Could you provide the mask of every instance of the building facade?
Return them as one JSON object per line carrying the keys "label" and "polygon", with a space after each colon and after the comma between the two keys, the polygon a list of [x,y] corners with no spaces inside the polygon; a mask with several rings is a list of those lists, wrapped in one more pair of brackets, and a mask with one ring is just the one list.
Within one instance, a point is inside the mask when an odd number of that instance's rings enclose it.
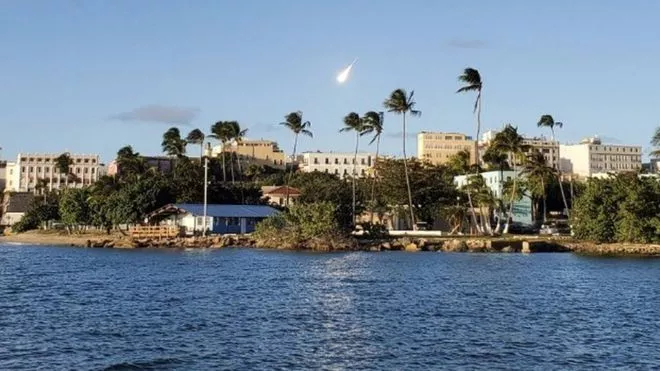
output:
{"label": "building facade", "polygon": [[562,172],[572,174],[578,177],[590,177],[596,174],[603,173],[616,173],[634,171],[640,170],[642,166],[642,150],[641,146],[603,144],[598,137],[584,139],[578,144],[561,145],[560,154],[560,164]]}
{"label": "building facade", "polygon": [[7,181],[7,162],[2,160],[0,160],[0,193],[1,193],[5,190]]}
{"label": "building facade", "polygon": [[[174,164],[176,163],[176,158],[169,157],[165,156],[140,156],[140,159],[142,159],[148,168],[152,168],[163,174],[167,174],[171,172],[174,168]],[[116,160],[112,160],[107,167],[103,167],[100,171],[105,173],[110,176],[115,176],[121,172],[121,168]]]}
{"label": "building facade", "polygon": [[476,161],[476,142],[471,137],[464,134],[457,133],[429,132],[423,131],[417,134],[417,157],[421,160],[427,161],[435,165],[446,164],[452,156],[462,151],[469,151],[471,162],[473,165]]}
{"label": "building facade", "polygon": [[660,173],[660,158],[653,158],[651,159],[650,160],[650,167],[649,171],[652,173]]}
{"label": "building facade", "polygon": [[[285,153],[281,150],[276,142],[268,140],[254,140],[244,139],[239,142],[230,143],[226,145],[225,152],[231,152],[237,154],[242,163],[262,165],[266,165],[277,168],[284,168],[287,163]],[[223,145],[218,145],[212,148],[212,156],[219,156],[222,151]]]}
{"label": "building facade", "polygon": [[[306,152],[298,157],[300,171],[307,172],[323,172],[338,175],[341,179],[353,176],[355,155],[354,153],[318,152]],[[357,153],[357,162],[355,166],[355,172],[358,177],[364,177],[369,176],[370,170],[374,163],[375,155],[370,153]]]}
{"label": "building facade", "polygon": [[262,199],[267,199],[271,205],[275,205],[287,207],[293,204],[297,203],[298,198],[301,196],[301,191],[296,188],[284,186],[261,186],[262,195]]}
{"label": "building facade", "polygon": [[[547,165],[555,169],[559,169],[560,163],[560,146],[559,142],[554,140],[543,137],[527,137],[523,139],[523,144],[529,146],[529,150],[526,151],[526,155],[536,152],[542,153]],[[480,163],[483,163],[483,156],[486,151],[497,134],[497,131],[491,130],[483,134],[482,139],[479,144],[480,152]],[[509,158],[509,163],[511,163],[512,158]]]}
{"label": "building facade", "polygon": [[42,153],[18,153],[16,162],[7,162],[6,175],[6,189],[13,192],[33,192],[42,185],[49,190],[61,189],[65,187],[78,188],[91,185],[99,178],[103,166],[100,162],[99,154],[69,154],[72,161],[69,170],[69,174],[62,173],[58,170],[56,159],[62,154]]}

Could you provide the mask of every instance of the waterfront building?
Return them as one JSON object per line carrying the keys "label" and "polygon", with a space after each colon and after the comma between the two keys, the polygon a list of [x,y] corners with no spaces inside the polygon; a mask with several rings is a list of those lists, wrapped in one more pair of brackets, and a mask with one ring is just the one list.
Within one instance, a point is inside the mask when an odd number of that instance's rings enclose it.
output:
{"label": "waterfront building", "polygon": [[7,176],[7,161],[0,160],[0,193],[1,193],[5,190],[6,186]]}
{"label": "waterfront building", "polygon": [[263,196],[261,197],[264,199],[268,199],[268,201],[271,205],[286,206],[296,203],[302,192],[296,188],[285,186],[263,186],[261,188]]}
{"label": "waterfront building", "polygon": [[476,141],[469,136],[459,133],[430,132],[423,131],[417,134],[417,156],[420,160],[427,161],[435,165],[446,164],[452,156],[462,151],[468,151],[472,164],[476,163]]}
{"label": "waterfront building", "polygon": [[660,174],[660,157],[658,158],[654,158],[650,159],[650,163],[649,172],[652,173],[656,173]]}
{"label": "waterfront building", "polygon": [[[534,152],[542,153],[547,165],[555,169],[559,169],[560,163],[560,145],[558,141],[541,136],[542,137],[523,137],[523,144],[529,146],[529,150],[525,153],[528,155]],[[480,163],[483,163],[483,156],[498,132],[494,130],[489,130],[482,135],[482,139],[479,143],[480,153]],[[509,163],[511,163],[511,158],[509,158]]]}
{"label": "waterfront building", "polygon": [[[167,156],[139,156],[139,158],[143,160],[147,167],[155,170],[162,174],[168,174],[173,171],[176,158],[171,157]],[[114,176],[120,173],[121,169],[117,160],[112,160],[108,165],[106,169],[104,166],[105,173],[110,176]]]}
{"label": "waterfront building", "polygon": [[599,173],[615,173],[637,171],[641,169],[642,165],[642,146],[605,144],[597,137],[591,137],[583,140],[578,144],[561,145],[560,154],[560,164],[562,172],[572,174],[578,177],[582,177],[587,178]]}
{"label": "waterfront building", "polygon": [[69,154],[72,161],[69,170],[69,174],[60,173],[56,160],[62,153],[18,153],[16,162],[8,162],[6,166],[6,189],[15,192],[35,192],[41,185],[50,191],[66,187],[73,188],[79,188],[90,185],[98,179],[103,166],[100,162],[100,157],[96,154]]}
{"label": "waterfront building", "polygon": [[21,219],[28,210],[31,203],[34,198],[34,194],[31,192],[6,192],[0,196],[2,203],[0,209],[0,226],[9,227],[21,220]]}
{"label": "waterfront building", "polygon": [[[501,199],[503,196],[503,190],[504,182],[512,180],[516,172],[521,180],[520,172],[508,171],[491,171],[480,173],[486,184],[492,192],[495,198]],[[512,222],[530,225],[533,223],[532,212],[532,201],[530,197],[525,195],[519,200],[514,202],[512,213]],[[454,182],[457,187],[460,188],[466,185],[469,177],[474,175],[462,175],[454,177]],[[488,213],[493,217],[493,210],[489,210]],[[478,214],[479,209],[475,206],[475,210]],[[504,200],[508,206],[509,200]]]}
{"label": "waterfront building", "polygon": [[[243,164],[247,164],[266,165],[277,168],[284,168],[287,162],[285,153],[279,147],[275,141],[261,139],[257,140],[243,139],[242,141],[229,143],[225,147],[225,152],[235,153]],[[219,156],[223,149],[223,144],[212,147],[212,156]]]}
{"label": "waterfront building", "polygon": [[[299,167],[300,171],[307,172],[321,172],[338,175],[341,179],[352,176],[354,169],[355,153],[322,152],[318,151],[316,152],[306,152],[298,156]],[[355,169],[357,177],[364,177],[369,176],[370,170],[374,163],[375,155],[371,153],[357,153],[357,162]]]}
{"label": "waterfront building", "polygon": [[220,234],[241,234],[253,232],[257,223],[262,220],[277,213],[279,211],[269,206],[261,205],[240,205],[218,204],[208,204],[206,213],[207,217],[206,224],[204,222],[204,204],[169,204],[154,211],[146,216],[148,223],[180,227],[186,235],[190,235],[203,232],[205,224],[209,233]]}

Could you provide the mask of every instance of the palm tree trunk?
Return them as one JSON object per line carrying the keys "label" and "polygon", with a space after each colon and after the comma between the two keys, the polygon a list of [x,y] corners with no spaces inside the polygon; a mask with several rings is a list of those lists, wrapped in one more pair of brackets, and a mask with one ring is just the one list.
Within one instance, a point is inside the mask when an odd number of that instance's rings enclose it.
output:
{"label": "palm tree trunk", "polygon": [[[471,192],[468,186],[467,193],[468,199],[468,203],[470,208],[470,212],[472,217],[473,224],[476,229],[478,234],[480,234],[481,230],[478,224],[475,211],[474,212],[474,207],[471,195]],[[469,178],[468,181],[469,183]]]}
{"label": "palm tree trunk", "polygon": [[294,144],[292,158],[291,167],[288,175],[286,179],[286,201],[285,206],[289,208],[289,184],[291,176],[293,172],[293,168],[294,162],[296,158],[297,143],[298,137],[298,133],[296,133],[294,139]]}
{"label": "palm tree trunk", "polygon": [[[560,188],[560,191],[566,212],[568,218],[569,217],[570,219],[570,212],[566,198],[562,182],[562,179],[561,164],[558,164],[557,174]],[[555,137],[554,128],[551,127],[552,135],[552,139],[555,140]]]}
{"label": "palm tree trunk", "polygon": [[235,183],[234,166],[234,151],[230,152],[230,168],[232,183],[233,184]]}
{"label": "palm tree trunk", "polygon": [[407,162],[406,147],[406,115],[403,111],[403,145],[402,150],[403,148],[404,169],[407,188],[408,198],[408,203],[410,216],[413,230],[417,229],[415,221],[414,214],[412,199],[411,189],[408,170]]}
{"label": "palm tree trunk", "polygon": [[202,140],[200,144],[200,163],[203,163],[204,151],[204,140]]}
{"label": "palm tree trunk", "polygon": [[545,224],[547,221],[547,195],[545,186],[544,179],[541,179],[542,186],[543,192],[543,223]]}
{"label": "palm tree trunk", "polygon": [[513,175],[513,182],[510,201],[509,208],[509,212],[507,216],[506,222],[503,233],[507,234],[509,230],[510,222],[513,218],[512,211],[516,193],[517,181],[516,167],[516,163],[515,159],[511,153],[513,159],[512,161],[514,174]]}
{"label": "palm tree trunk", "polygon": [[481,89],[479,89],[477,97],[477,110],[476,114],[477,124],[477,128],[475,142],[475,147],[476,145],[475,152],[475,162],[478,168],[480,162],[479,151],[479,147],[478,145],[481,126],[481,118],[480,120],[481,112],[481,97],[482,99]]}
{"label": "palm tree trunk", "polygon": [[[374,170],[373,176],[371,194],[371,218],[370,222],[372,225],[374,221],[374,217],[375,199],[375,190],[377,178],[375,171]],[[378,135],[377,140],[376,153],[374,162],[371,167],[375,169],[378,160],[379,152],[380,135]]]}
{"label": "palm tree trunk", "polygon": [[239,181],[243,179],[243,173],[240,156],[237,152],[236,154],[237,168],[239,177]]}
{"label": "palm tree trunk", "polygon": [[359,147],[359,141],[360,133],[356,131],[356,143],[354,156],[353,163],[353,168],[352,191],[352,225],[355,225],[356,221],[356,189],[357,167],[357,155]]}
{"label": "palm tree trunk", "polygon": [[225,154],[225,145],[223,142],[222,147],[221,153],[222,161],[222,166],[223,178],[223,182],[227,183],[226,182],[226,173]]}

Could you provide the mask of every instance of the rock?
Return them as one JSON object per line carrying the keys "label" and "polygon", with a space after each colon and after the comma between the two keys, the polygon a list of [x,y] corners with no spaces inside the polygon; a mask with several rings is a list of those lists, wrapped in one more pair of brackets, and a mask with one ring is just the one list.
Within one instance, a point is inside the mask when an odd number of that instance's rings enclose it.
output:
{"label": "rock", "polygon": [[454,240],[446,241],[443,245],[442,249],[445,251],[452,252],[464,252],[468,251],[468,247],[464,240],[455,239]]}
{"label": "rock", "polygon": [[405,246],[405,251],[414,252],[420,251],[419,247],[414,243],[412,242],[406,245]]}
{"label": "rock", "polygon": [[507,246],[503,247],[500,251],[503,253],[510,253],[514,252],[514,249],[510,246]]}
{"label": "rock", "polygon": [[380,246],[381,250],[391,250],[392,248],[391,244],[388,242],[382,242]]}
{"label": "rock", "polygon": [[380,251],[380,247],[378,246],[370,246],[368,251],[372,252],[376,252]]}

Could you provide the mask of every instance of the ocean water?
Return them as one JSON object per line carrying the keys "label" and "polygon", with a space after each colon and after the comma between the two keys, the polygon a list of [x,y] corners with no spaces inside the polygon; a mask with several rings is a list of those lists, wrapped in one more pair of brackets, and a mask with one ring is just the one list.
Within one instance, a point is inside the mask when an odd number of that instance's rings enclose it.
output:
{"label": "ocean water", "polygon": [[468,254],[391,252],[373,253],[333,253],[329,254],[241,249],[207,250],[124,250],[21,246],[0,246],[0,370],[279,370],[312,369],[336,370],[535,369],[660,369],[660,260],[595,258],[566,254]]}

